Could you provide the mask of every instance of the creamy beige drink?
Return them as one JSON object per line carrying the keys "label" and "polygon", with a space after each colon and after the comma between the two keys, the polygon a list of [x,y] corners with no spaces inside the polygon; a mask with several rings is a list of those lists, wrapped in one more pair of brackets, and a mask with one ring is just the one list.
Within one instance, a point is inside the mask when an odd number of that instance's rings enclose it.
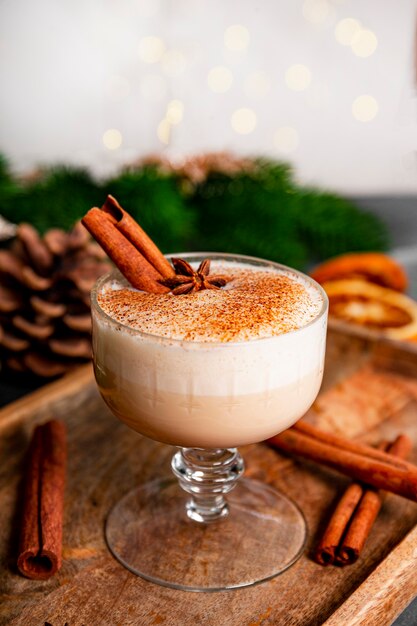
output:
{"label": "creamy beige drink", "polygon": [[[303,275],[278,265],[242,257],[237,262],[225,254],[223,259],[213,259],[211,273],[226,276],[227,284],[221,289],[208,289],[184,295],[152,294],[135,290],[118,274],[100,280],[93,294],[93,341],[96,378],[102,395],[113,412],[130,427],[151,438],[177,446],[207,448],[227,448],[260,441],[282,431],[301,417],[315,399],[321,383],[324,357],[327,306],[323,292],[315,283]],[[189,262],[198,264],[202,255],[188,255]]]}

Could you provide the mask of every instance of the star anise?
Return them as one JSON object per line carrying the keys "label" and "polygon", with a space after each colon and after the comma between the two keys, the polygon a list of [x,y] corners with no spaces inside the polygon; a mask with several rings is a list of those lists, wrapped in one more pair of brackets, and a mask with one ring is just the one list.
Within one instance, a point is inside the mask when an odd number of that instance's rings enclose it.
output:
{"label": "star anise", "polygon": [[217,289],[226,285],[227,280],[223,276],[217,275],[209,275],[210,269],[210,260],[206,259],[201,262],[197,270],[194,270],[192,266],[185,260],[177,258],[172,258],[172,263],[176,272],[175,276],[159,281],[165,286],[169,287],[173,295],[181,295],[195,292],[204,289]]}

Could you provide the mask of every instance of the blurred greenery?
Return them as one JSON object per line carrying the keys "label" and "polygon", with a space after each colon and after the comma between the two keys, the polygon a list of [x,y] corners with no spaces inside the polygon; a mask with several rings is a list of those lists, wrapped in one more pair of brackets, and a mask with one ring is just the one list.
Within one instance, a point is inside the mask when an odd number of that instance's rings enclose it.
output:
{"label": "blurred greenery", "polygon": [[102,202],[107,194],[112,194],[125,209],[139,222],[142,227],[157,244],[163,252],[167,253],[187,249],[193,237],[195,223],[194,214],[185,203],[178,187],[176,178],[171,174],[161,173],[156,166],[147,165],[140,169],[124,171],[119,175],[108,181],[103,185]]}
{"label": "blurred greenery", "polygon": [[0,154],[0,214],[6,216],[13,213],[13,203],[19,191],[19,185],[13,178],[8,161],[4,156]]}
{"label": "blurred greenery", "polygon": [[343,198],[331,193],[306,189],[300,193],[297,223],[300,237],[309,250],[310,260],[318,261],[347,252],[376,251],[386,251],[389,246],[389,238],[387,229],[382,221],[374,215],[359,208]]}
{"label": "blurred greenery", "polygon": [[198,219],[198,234],[194,248],[218,251],[237,252],[278,261],[299,268],[304,267],[309,257],[309,250],[298,234],[297,214],[297,194],[294,189],[289,168],[285,165],[270,163],[259,163],[259,167],[250,172],[242,172],[232,177],[216,172],[211,173],[205,181],[199,185],[189,199]]}
{"label": "blurred greenery", "polygon": [[266,159],[254,160],[252,166],[231,175],[215,167],[209,168],[204,179],[197,183],[187,177],[186,173],[173,170],[168,172],[157,165],[144,165],[125,169],[107,180],[97,181],[86,169],[66,166],[57,166],[41,170],[25,180],[12,176],[6,159],[0,155],[0,214],[14,223],[25,221],[30,222],[42,232],[52,227],[68,229],[93,206],[100,206],[108,193],[114,195],[123,207],[135,217],[164,252],[188,250],[208,250],[241,253],[271,259],[302,269],[314,262],[349,251],[386,250],[389,243],[387,229],[377,217],[362,210],[346,199],[327,191],[303,187],[295,182],[291,169],[287,164]]}
{"label": "blurred greenery", "polygon": [[42,232],[52,227],[58,227],[68,230],[85,213],[86,209],[101,201],[102,192],[99,186],[86,169],[63,166],[56,166],[36,173],[28,180],[20,181],[18,191],[10,201],[0,205],[0,213],[8,219],[14,222],[30,222]]}

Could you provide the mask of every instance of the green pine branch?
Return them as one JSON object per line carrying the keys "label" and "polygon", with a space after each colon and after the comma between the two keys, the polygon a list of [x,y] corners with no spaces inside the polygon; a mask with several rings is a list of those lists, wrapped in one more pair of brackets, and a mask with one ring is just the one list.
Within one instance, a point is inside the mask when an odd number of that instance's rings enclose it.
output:
{"label": "green pine branch", "polygon": [[12,175],[8,160],[4,156],[0,154],[0,214],[4,215],[5,217],[13,211],[13,204],[19,192],[19,186]]}
{"label": "green pine branch", "polygon": [[19,193],[8,203],[0,207],[0,212],[8,219],[15,222],[28,222],[32,224],[41,232],[53,227],[57,227],[69,230],[79,218],[83,216],[88,208],[102,201],[102,190],[86,169],[63,166],[57,166],[42,171],[31,180],[21,182],[19,186]]}
{"label": "green pine branch", "polygon": [[155,166],[146,166],[139,169],[125,171],[105,183],[104,188],[103,199],[108,193],[114,196],[124,208],[126,208],[165,253],[183,251],[187,249],[193,237],[195,219],[193,214],[185,203],[178,186],[176,178],[172,175],[161,173]]}
{"label": "green pine branch", "polygon": [[347,252],[384,251],[388,249],[389,239],[386,227],[378,217],[357,207],[345,199],[331,193],[321,192],[314,190],[304,190],[299,196],[298,225],[300,237],[309,250],[311,260],[318,261],[339,255]]}
{"label": "green pine branch", "polygon": [[380,219],[358,208],[354,204],[338,195],[316,189],[305,188],[295,183],[291,169],[287,164],[264,159],[255,161],[253,169],[230,175],[216,171],[209,172],[206,181],[196,185],[173,173],[163,173],[157,167],[148,165],[123,171],[100,184],[86,169],[61,166],[45,169],[34,180],[24,183],[12,176],[6,159],[0,155],[0,214],[13,222],[29,221],[42,232],[52,227],[68,229],[92,206],[101,206],[107,194],[111,193],[136,218],[164,252],[179,252],[185,250],[208,250],[240,253],[274,260],[304,270],[311,263],[349,251],[386,250],[389,242],[386,228]]}
{"label": "green pine branch", "polygon": [[288,166],[273,165],[271,168],[264,166],[258,171],[242,173],[232,178],[223,174],[212,173],[205,182],[199,185],[189,200],[198,218],[198,231],[199,235],[194,247],[206,250],[233,252],[270,259],[295,267],[303,267],[308,259],[308,249],[297,233],[297,205],[292,189]]}

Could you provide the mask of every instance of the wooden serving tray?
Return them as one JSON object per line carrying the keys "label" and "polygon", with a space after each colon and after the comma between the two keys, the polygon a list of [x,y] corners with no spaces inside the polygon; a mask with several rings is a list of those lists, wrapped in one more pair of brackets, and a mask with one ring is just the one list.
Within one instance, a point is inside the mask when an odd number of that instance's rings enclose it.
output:
{"label": "wooden serving tray", "polygon": [[[110,554],[105,544],[103,530],[106,513],[122,495],[139,483],[168,473],[173,448],[142,437],[130,430],[110,414],[97,392],[90,365],[85,367],[0,410],[1,457],[0,488],[0,557],[3,565],[0,576],[0,619],[2,624],[69,626],[161,625],[170,626],[265,626],[269,625],[300,626],[388,626],[417,593],[415,562],[417,551],[417,505],[397,496],[387,498],[362,555],[356,564],[343,568],[318,566],[311,558],[311,553],[340,492],[349,481],[343,476],[314,464],[290,459],[263,444],[248,446],[242,449],[249,475],[264,481],[287,493],[300,505],[308,520],[309,540],[305,554],[291,569],[271,581],[252,587],[227,592],[197,593],[173,590],[155,585],[137,577],[122,567]],[[307,417],[321,427],[374,444],[383,439],[393,439],[398,432],[406,432],[417,444],[417,348],[346,333],[333,325],[329,332],[326,369],[322,391]],[[23,459],[34,425],[54,417],[67,422],[69,438],[68,479],[65,502],[63,567],[53,579],[40,582],[25,579],[18,574],[15,566]]]}

